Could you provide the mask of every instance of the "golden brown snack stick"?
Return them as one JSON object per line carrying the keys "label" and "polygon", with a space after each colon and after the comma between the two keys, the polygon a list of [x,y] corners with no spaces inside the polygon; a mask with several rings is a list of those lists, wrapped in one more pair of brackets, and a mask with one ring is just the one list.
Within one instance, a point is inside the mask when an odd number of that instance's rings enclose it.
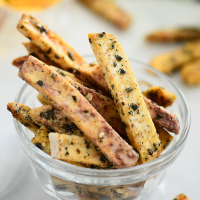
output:
{"label": "golden brown snack stick", "polygon": [[107,83],[117,107],[127,134],[132,145],[136,149],[140,155],[140,161],[143,163],[147,162],[158,153],[158,146],[160,145],[160,141],[157,134],[152,120],[149,111],[148,111],[144,101],[143,96],[140,90],[131,68],[127,57],[124,52],[121,44],[118,39],[114,35],[106,33],[91,33],[88,35],[90,42],[91,46],[95,56],[98,62],[102,67],[105,77]]}
{"label": "golden brown snack stick", "polygon": [[50,147],[49,136],[50,131],[46,126],[42,125],[40,128],[40,133],[36,133],[34,138],[31,139],[33,140],[31,140],[33,144],[34,144],[40,149],[46,153],[50,155],[51,153]]}
{"label": "golden brown snack stick", "polygon": [[36,18],[29,15],[23,14],[19,22],[18,21],[17,29],[23,34],[30,39],[32,43],[39,47],[45,54],[48,57],[53,61],[59,65],[63,67],[63,69],[74,69],[76,65],[77,66],[79,66],[86,62],[85,61],[75,50],[61,39],[58,35],[51,31],[48,27],[44,25],[38,20]]}
{"label": "golden brown snack stick", "polygon": [[96,166],[100,168],[109,168],[113,166],[110,163],[101,152],[97,150],[93,143],[83,136],[65,134],[61,133],[50,133],[49,136],[50,143],[51,153],[52,158],[62,160],[68,162],[75,162],[84,164],[88,166],[92,166],[90,165]]}
{"label": "golden brown snack stick", "polygon": [[174,200],[190,200],[190,198],[186,196],[186,195],[182,193],[183,194],[180,194],[173,199]]}
{"label": "golden brown snack stick", "polygon": [[31,56],[30,55],[28,59],[19,70],[19,76],[42,94],[47,96],[54,104],[57,108],[61,110],[71,121],[75,123],[78,128],[84,133],[86,137],[92,141],[102,152],[117,168],[123,168],[130,167],[135,165],[138,159],[138,155],[111,127],[101,116],[77,90],[61,76],[44,63]]}
{"label": "golden brown snack stick", "polygon": [[127,13],[119,8],[115,3],[105,0],[78,0],[83,3],[89,8],[100,15],[101,15],[105,18],[110,21],[117,26],[122,29],[127,29],[131,21],[131,16]]}
{"label": "golden brown snack stick", "polygon": [[7,109],[12,113],[12,116],[26,127],[35,134],[40,132],[39,129],[40,127],[32,121],[32,119],[28,116],[28,112],[32,109],[27,106],[26,105],[13,102],[9,102],[7,105]]}
{"label": "golden brown snack stick", "polygon": [[195,40],[200,39],[200,28],[188,27],[184,27],[186,28],[169,29],[163,30],[159,30],[152,33],[148,35],[147,34],[146,40],[152,42],[170,43],[171,42],[181,42]]}
{"label": "golden brown snack stick", "polygon": [[151,87],[147,90],[142,93],[149,99],[156,103],[160,106],[166,107],[171,106],[176,99],[176,97],[173,93],[168,90],[164,89],[163,87],[157,86],[153,86]]}
{"label": "golden brown snack stick", "polygon": [[155,128],[156,126],[156,130],[159,136],[159,138],[161,142],[161,146],[159,147],[160,149],[160,153],[166,149],[172,141],[173,140],[173,136],[171,135],[164,129],[158,125],[156,123]]}
{"label": "golden brown snack stick", "polygon": [[199,52],[200,46],[200,40],[197,41],[185,44],[183,47],[174,51],[160,55],[154,57],[150,63],[151,66],[164,73],[169,74],[175,70],[181,67],[188,62],[192,61],[193,59],[198,58],[200,57],[200,50]]}
{"label": "golden brown snack stick", "polygon": [[28,114],[28,113],[31,109],[23,104],[16,103],[12,102],[10,102],[9,104],[8,102],[7,108],[12,114],[15,119],[16,119],[31,131],[35,134],[35,136],[32,140],[33,143],[39,148],[43,151],[48,154],[50,154],[50,148],[49,143],[48,134],[50,131],[44,126],[41,127],[37,125],[34,121]]}
{"label": "golden brown snack stick", "polygon": [[199,85],[200,83],[200,59],[196,59],[196,60],[190,62],[183,66],[181,70],[181,74],[182,78],[186,84],[187,83],[189,85]]}

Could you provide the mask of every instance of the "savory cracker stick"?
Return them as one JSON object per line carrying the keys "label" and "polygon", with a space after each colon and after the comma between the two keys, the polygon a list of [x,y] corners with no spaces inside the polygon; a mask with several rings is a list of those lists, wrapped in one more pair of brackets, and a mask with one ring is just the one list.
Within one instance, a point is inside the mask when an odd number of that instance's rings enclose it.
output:
{"label": "savory cracker stick", "polygon": [[163,87],[157,86],[153,86],[151,87],[147,90],[142,93],[149,99],[156,103],[160,106],[166,107],[171,106],[176,99],[176,97],[173,93],[168,90],[164,89]]}
{"label": "savory cracker stick", "polygon": [[39,126],[33,122],[31,118],[28,115],[28,113],[31,109],[27,106],[26,105],[13,102],[9,102],[7,105],[7,109],[12,113],[13,117],[21,123],[31,131],[36,134],[36,133],[40,133]]}
{"label": "savory cracker stick", "polygon": [[200,57],[200,50],[199,52],[200,46],[200,39],[199,41],[193,42],[186,44],[181,48],[171,52],[167,53],[154,57],[150,63],[151,66],[164,73],[169,74],[176,69],[181,67],[188,62],[196,58]]}
{"label": "savory cracker stick", "polygon": [[28,57],[30,55],[26,55],[26,56],[19,57],[13,60],[12,63],[12,64],[18,68],[20,68],[25,61]]}
{"label": "savory cracker stick", "polygon": [[106,81],[111,92],[113,98],[117,106],[120,115],[122,120],[123,125],[126,129],[126,132],[133,147],[137,150],[140,155],[140,161],[143,163],[147,162],[158,153],[158,146],[160,145],[160,141],[155,128],[149,112],[145,104],[143,97],[133,73],[128,60],[122,48],[122,46],[118,39],[114,35],[105,33],[96,33],[88,35],[91,46],[98,62],[102,66]]}
{"label": "savory cracker stick", "polygon": [[167,129],[167,130],[176,134],[178,134],[180,129],[180,124],[176,115],[176,114],[173,115],[166,110],[161,106],[158,106],[158,105],[154,103],[150,100],[146,98],[144,98],[145,103],[150,114],[154,122],[155,123],[159,124],[162,127]]}
{"label": "savory cracker stick", "polygon": [[50,155],[51,153],[50,147],[49,136],[50,131],[47,127],[43,125],[43,126],[40,127],[40,133],[36,133],[34,138],[31,139],[33,140],[31,140],[33,144],[34,144],[40,149],[46,153]]}
{"label": "savory cracker stick", "polygon": [[117,26],[122,29],[126,29],[129,25],[131,21],[131,16],[127,13],[123,11],[112,2],[105,0],[78,0],[83,3],[92,10],[97,13],[101,15],[105,18],[113,23]]}
{"label": "savory cracker stick", "polygon": [[160,153],[166,149],[169,145],[173,139],[173,136],[171,135],[164,129],[158,125],[156,123],[155,128],[156,126],[156,130],[159,136],[159,138],[161,142],[161,146],[159,147],[160,149]]}
{"label": "savory cracker stick", "polygon": [[90,166],[91,165],[97,166],[101,168],[107,168],[108,166],[112,167],[111,163],[109,162],[101,152],[96,150],[96,148],[93,143],[83,136],[72,135],[56,133],[50,133],[49,136],[50,143],[51,153],[52,158],[61,160],[65,161],[76,162],[82,163]]}
{"label": "savory cracker stick", "polygon": [[30,39],[32,43],[39,47],[45,54],[47,56],[53,61],[63,68],[68,70],[70,69],[74,69],[76,65],[79,66],[86,62],[85,61],[73,48],[66,43],[56,34],[48,29],[48,27],[42,24],[41,23],[40,21],[33,17],[29,15],[23,14],[19,22],[18,23],[17,28],[22,34]]}
{"label": "savory cracker stick", "polygon": [[32,140],[33,144],[34,144],[43,151],[48,154],[50,154],[50,147],[49,143],[48,134],[50,131],[44,126],[41,127],[36,124],[29,115],[28,113],[31,109],[29,107],[22,104],[11,102],[7,104],[7,108],[12,114],[15,119],[16,119],[31,131],[35,134],[35,136]]}
{"label": "savory cracker stick", "polygon": [[181,42],[195,40],[200,39],[200,28],[186,27],[184,28],[170,29],[166,30],[162,30],[156,31],[150,34],[146,37],[146,40],[152,42],[159,42],[163,43],[176,42]]}
{"label": "savory cracker stick", "polygon": [[28,115],[33,119],[36,124],[40,125],[40,126],[44,124],[45,125],[52,131],[57,131],[55,132],[71,135],[83,136],[83,134],[74,123],[69,120],[62,112],[55,108],[50,105],[44,105],[46,106],[39,107],[32,109],[28,112]]}
{"label": "savory cracker stick", "polygon": [[174,200],[190,200],[190,198],[186,196],[186,195],[182,193],[183,194],[180,194],[173,199]]}
{"label": "savory cracker stick", "polygon": [[71,121],[75,123],[78,128],[83,132],[85,136],[93,142],[112,163],[118,168],[123,168],[130,167],[135,165],[138,159],[138,155],[112,128],[102,117],[91,105],[74,87],[61,76],[48,66],[42,62],[31,56],[30,55],[28,59],[19,70],[19,76],[42,94],[47,96],[54,104],[57,108],[61,110]]}
{"label": "savory cracker stick", "polygon": [[82,185],[78,184],[77,183],[75,192],[79,199],[80,200],[99,200],[98,195],[90,192],[89,191],[84,189]]}
{"label": "savory cracker stick", "polygon": [[197,59],[188,63],[182,67],[181,72],[182,79],[185,80],[183,81],[189,85],[199,85],[200,83],[200,58],[198,59]]}

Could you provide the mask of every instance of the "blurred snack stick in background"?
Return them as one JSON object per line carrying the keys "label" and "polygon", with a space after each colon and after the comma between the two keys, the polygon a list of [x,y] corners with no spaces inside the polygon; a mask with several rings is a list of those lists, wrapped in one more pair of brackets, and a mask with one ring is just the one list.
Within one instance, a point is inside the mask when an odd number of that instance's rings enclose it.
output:
{"label": "blurred snack stick in background", "polygon": [[154,57],[150,63],[151,66],[160,71],[164,73],[169,74],[173,71],[181,67],[188,62],[192,61],[192,60],[200,57],[200,40],[197,41],[185,44],[183,47],[174,51],[160,55]]}
{"label": "blurred snack stick in background", "polygon": [[173,199],[174,200],[189,200],[191,199],[184,194],[180,194]]}
{"label": "blurred snack stick in background", "polygon": [[153,42],[164,43],[177,42],[181,42],[195,40],[200,39],[200,28],[190,27],[184,27],[186,28],[169,29],[163,30],[159,30],[152,33],[146,36],[146,41]]}
{"label": "blurred snack stick in background", "polygon": [[200,58],[198,59],[188,63],[182,67],[181,72],[182,79],[185,80],[183,81],[189,85],[199,85],[200,83]]}
{"label": "blurred snack stick in background", "polygon": [[86,6],[92,10],[105,18],[110,21],[117,26],[122,29],[127,29],[131,21],[131,15],[126,12],[120,9],[115,3],[108,0],[77,0],[85,4]]}
{"label": "blurred snack stick in background", "polygon": [[170,91],[163,88],[159,86],[153,86],[151,87],[147,90],[142,93],[149,99],[156,103],[160,106],[166,107],[171,106],[176,99],[176,96],[171,92]]}

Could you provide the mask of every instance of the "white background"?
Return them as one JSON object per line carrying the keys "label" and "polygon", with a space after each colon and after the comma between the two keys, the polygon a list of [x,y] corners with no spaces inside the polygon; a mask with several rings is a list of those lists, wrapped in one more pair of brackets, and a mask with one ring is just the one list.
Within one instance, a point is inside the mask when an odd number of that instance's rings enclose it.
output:
{"label": "white background", "polygon": [[[134,20],[130,28],[126,31],[122,31],[90,12],[75,1],[64,1],[59,5],[48,9],[41,13],[34,14],[42,21],[59,34],[82,55],[92,54],[87,37],[88,32],[101,32],[103,31],[115,34],[119,38],[123,45],[125,51],[129,57],[148,63],[154,55],[168,51],[178,47],[178,45],[172,44],[168,45],[148,44],[144,41],[144,36],[151,31],[161,28],[192,25],[200,26],[200,4],[192,1],[148,0],[125,0],[117,1],[122,7],[134,15]],[[14,100],[15,95],[23,83],[17,75],[18,70],[10,64],[14,58],[27,54],[25,50],[21,44],[21,41],[28,41],[18,33],[15,27],[20,15],[14,13],[0,31],[0,126],[1,124],[0,139],[0,199],[9,200],[39,200],[44,199],[53,200],[53,198],[44,193],[40,187],[37,180],[32,175],[29,161],[21,149],[13,123],[11,115],[6,109],[7,102]],[[181,79],[179,73],[175,73],[172,78],[184,93],[190,105],[192,117],[192,123],[188,139],[184,149],[179,157],[168,170],[166,175],[163,181],[153,194],[146,199],[151,200],[171,200],[178,194],[183,192],[189,196],[192,200],[200,200],[200,161],[199,157],[200,149],[200,131],[199,127],[200,121],[200,87],[190,87],[184,84]]]}

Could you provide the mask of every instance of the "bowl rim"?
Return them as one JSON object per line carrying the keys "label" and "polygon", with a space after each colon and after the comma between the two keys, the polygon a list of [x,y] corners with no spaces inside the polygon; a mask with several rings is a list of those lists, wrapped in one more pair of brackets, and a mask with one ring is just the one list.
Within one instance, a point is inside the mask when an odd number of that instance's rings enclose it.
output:
{"label": "bowl rim", "polygon": [[[172,147],[159,157],[149,162],[145,163],[141,165],[135,166],[129,168],[117,169],[96,169],[86,168],[78,166],[73,165],[56,159],[54,159],[49,155],[45,153],[38,148],[33,144],[29,138],[27,138],[25,133],[23,129],[23,125],[19,123],[16,119],[14,119],[14,123],[20,138],[24,138],[24,142],[30,147],[32,151],[38,155],[39,157],[44,159],[44,160],[63,168],[64,167],[67,171],[71,171],[84,175],[86,174],[91,176],[95,175],[107,177],[114,176],[122,176],[126,174],[134,174],[144,172],[145,170],[153,168],[161,163],[166,160],[170,160],[171,155],[179,150],[183,145],[188,135],[190,127],[191,122],[191,118],[189,106],[185,97],[183,93],[175,83],[166,75],[152,67],[147,64],[144,63],[135,59],[129,58],[129,62],[134,62],[144,66],[146,68],[168,82],[176,91],[181,98],[182,102],[184,103],[184,107],[186,119],[185,118],[186,124],[185,122],[183,130],[180,134],[180,138],[178,140]],[[15,102],[19,104],[20,97],[28,85],[27,83],[24,83],[17,94],[15,98]],[[88,58],[94,56],[92,55],[85,55],[84,58]]]}

